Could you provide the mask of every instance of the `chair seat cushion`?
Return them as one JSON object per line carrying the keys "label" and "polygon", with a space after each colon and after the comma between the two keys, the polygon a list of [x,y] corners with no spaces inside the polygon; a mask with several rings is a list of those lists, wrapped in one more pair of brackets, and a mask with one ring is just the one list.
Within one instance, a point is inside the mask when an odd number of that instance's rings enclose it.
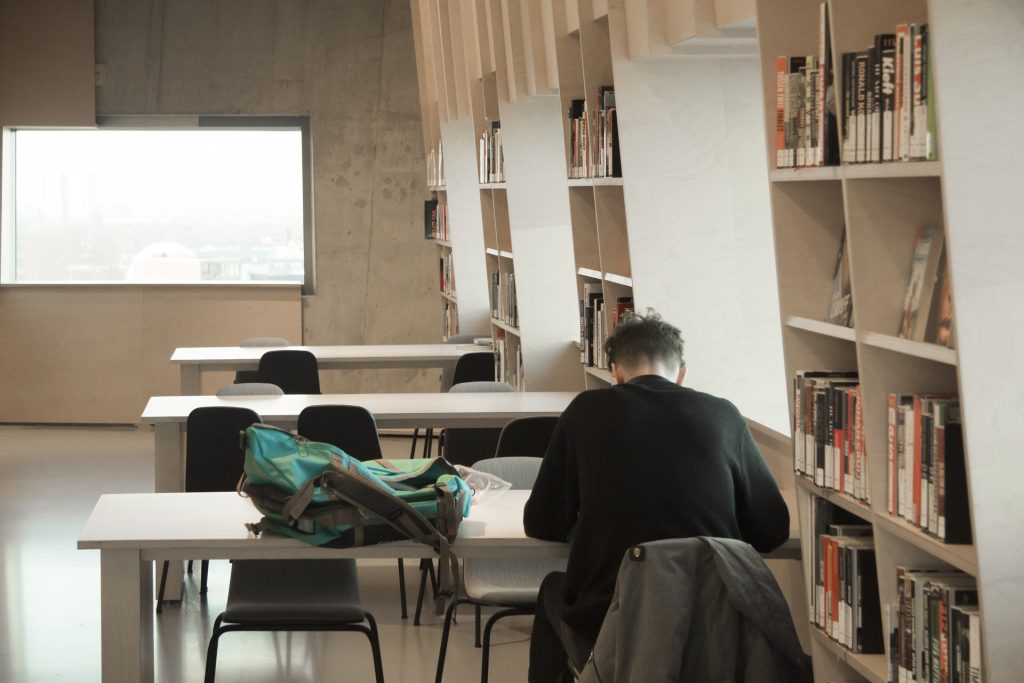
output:
{"label": "chair seat cushion", "polygon": [[357,623],[364,620],[365,613],[361,606],[355,560],[350,559],[333,560],[246,560],[233,562],[229,591],[224,617],[225,622],[250,624],[290,622]]}
{"label": "chair seat cushion", "polygon": [[512,606],[535,604],[540,585],[545,576],[554,571],[565,571],[566,560],[545,560],[506,558],[484,559],[472,558],[465,561],[463,573],[463,579],[467,597],[482,602]]}

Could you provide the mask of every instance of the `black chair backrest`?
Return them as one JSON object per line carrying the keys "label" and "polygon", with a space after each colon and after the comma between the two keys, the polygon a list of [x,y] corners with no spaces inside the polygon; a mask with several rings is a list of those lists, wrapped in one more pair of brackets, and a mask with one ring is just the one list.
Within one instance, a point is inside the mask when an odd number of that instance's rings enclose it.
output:
{"label": "black chair backrest", "polygon": [[544,457],[559,418],[551,416],[534,416],[514,419],[505,425],[501,432],[497,445],[495,457],[533,457],[540,458]]}
{"label": "black chair backrest", "polygon": [[244,451],[242,444],[242,432],[252,424],[261,422],[260,415],[247,408],[223,406],[195,408],[187,417],[185,484],[185,492],[234,491],[243,471]]}
{"label": "black chair backrest", "polygon": [[361,461],[383,458],[374,416],[362,406],[346,405],[308,406],[299,413],[297,429],[298,434],[311,440],[331,444],[339,448],[349,455]]}
{"label": "black chair backrest", "polygon": [[452,379],[452,385],[473,381],[493,381],[495,377],[495,357],[492,351],[468,353],[460,357],[456,363]]}
{"label": "black chair backrest", "polygon": [[287,394],[321,394],[318,371],[318,364],[315,356],[307,350],[295,349],[284,349],[265,352],[261,357],[258,372],[258,381],[277,385]]}

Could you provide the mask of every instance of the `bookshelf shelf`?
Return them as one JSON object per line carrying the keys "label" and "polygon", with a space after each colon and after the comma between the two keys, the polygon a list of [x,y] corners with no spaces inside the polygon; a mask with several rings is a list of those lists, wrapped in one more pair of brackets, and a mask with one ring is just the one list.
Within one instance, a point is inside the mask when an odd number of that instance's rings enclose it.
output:
{"label": "bookshelf shelf", "polygon": [[855,329],[813,319],[797,316],[789,316],[785,322],[788,327],[807,331],[837,339],[854,342],[856,337]]}
{"label": "bookshelf shelf", "polygon": [[623,187],[623,178],[619,177],[600,177],[598,178],[568,178],[568,187]]}
{"label": "bookshelf shelf", "polygon": [[446,248],[451,249],[452,243],[448,240],[443,240],[435,238],[433,240],[438,246]]}
{"label": "bookshelf shelf", "polygon": [[633,287],[633,281],[631,277],[606,272],[603,279],[607,282],[613,283],[629,287]]}
{"label": "bookshelf shelf", "polygon": [[445,185],[429,185],[427,189],[431,192],[446,192],[447,189]]}
{"label": "bookshelf shelf", "polygon": [[868,346],[884,349],[907,355],[948,365],[956,366],[958,362],[956,350],[929,343],[909,340],[875,332],[864,332],[862,336],[862,343]]}
{"label": "bookshelf shelf", "polygon": [[498,190],[502,191],[506,190],[507,186],[505,182],[498,182],[494,183],[479,183],[479,189],[484,190]]}
{"label": "bookshelf shelf", "polygon": [[577,267],[577,275],[595,280],[602,280],[602,275],[600,271],[582,267]]}
{"label": "bookshelf shelf", "polygon": [[824,167],[790,168],[776,169],[771,170],[769,176],[771,181],[776,182],[821,181],[840,180],[842,177],[842,171],[841,167],[833,166],[826,166]]}
{"label": "bookshelf shelf", "polygon": [[942,177],[942,161],[918,161],[914,162],[869,163],[840,166],[806,167],[774,169],[770,171],[769,178],[774,182],[823,181],[850,179],[874,179]]}
{"label": "bookshelf shelf", "polygon": [[444,292],[438,292],[442,297],[447,300],[454,304],[457,304],[457,299],[455,294]]}
{"label": "bookshelf shelf", "polygon": [[584,370],[586,374],[613,386],[615,382],[614,376],[608,370],[591,366],[584,366]]}
{"label": "bookshelf shelf", "polygon": [[847,165],[842,168],[843,177],[850,179],[869,178],[898,178],[939,177],[943,174],[941,161],[912,161],[910,162],[899,162]]}
{"label": "bookshelf shelf", "polygon": [[832,655],[844,662],[862,676],[872,683],[887,683],[888,677],[886,656],[881,654],[868,655],[853,653],[832,639],[816,627],[812,627],[811,631],[815,640],[819,644]]}
{"label": "bookshelf shelf", "polygon": [[869,505],[842,493],[818,486],[807,477],[798,474],[794,476],[798,486],[802,489],[813,495],[827,500],[831,503],[840,507],[870,522],[872,518],[873,512]]}
{"label": "bookshelf shelf", "polygon": [[925,533],[909,522],[886,514],[876,514],[874,523],[881,529],[924,551],[930,555],[958,569],[974,576],[978,575],[978,564],[974,545],[946,544]]}
{"label": "bookshelf shelf", "polygon": [[491,317],[491,324],[505,331],[519,337],[520,333],[519,329],[507,323],[496,318]]}

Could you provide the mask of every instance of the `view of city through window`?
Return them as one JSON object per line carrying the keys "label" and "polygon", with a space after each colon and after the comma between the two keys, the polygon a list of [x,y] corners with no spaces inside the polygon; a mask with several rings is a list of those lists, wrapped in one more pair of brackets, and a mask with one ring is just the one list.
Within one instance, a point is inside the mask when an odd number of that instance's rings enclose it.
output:
{"label": "view of city through window", "polygon": [[189,130],[103,130],[17,131],[14,136],[14,191],[13,232],[6,241],[14,256],[6,255],[4,280],[14,282],[173,282],[304,280],[302,137],[301,130],[193,129]]}

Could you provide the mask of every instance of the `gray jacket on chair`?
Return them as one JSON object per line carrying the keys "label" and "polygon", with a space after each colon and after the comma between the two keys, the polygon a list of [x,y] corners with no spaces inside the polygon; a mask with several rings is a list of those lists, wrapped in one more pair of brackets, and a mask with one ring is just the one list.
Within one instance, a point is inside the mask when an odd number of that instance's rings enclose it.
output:
{"label": "gray jacket on chair", "polygon": [[579,683],[668,683],[673,682],[725,683],[794,683],[812,680],[809,658],[802,652],[786,602],[769,570],[755,549],[743,542],[729,539],[697,537],[650,542],[629,549],[620,567],[615,593],[590,660],[582,671]]}

